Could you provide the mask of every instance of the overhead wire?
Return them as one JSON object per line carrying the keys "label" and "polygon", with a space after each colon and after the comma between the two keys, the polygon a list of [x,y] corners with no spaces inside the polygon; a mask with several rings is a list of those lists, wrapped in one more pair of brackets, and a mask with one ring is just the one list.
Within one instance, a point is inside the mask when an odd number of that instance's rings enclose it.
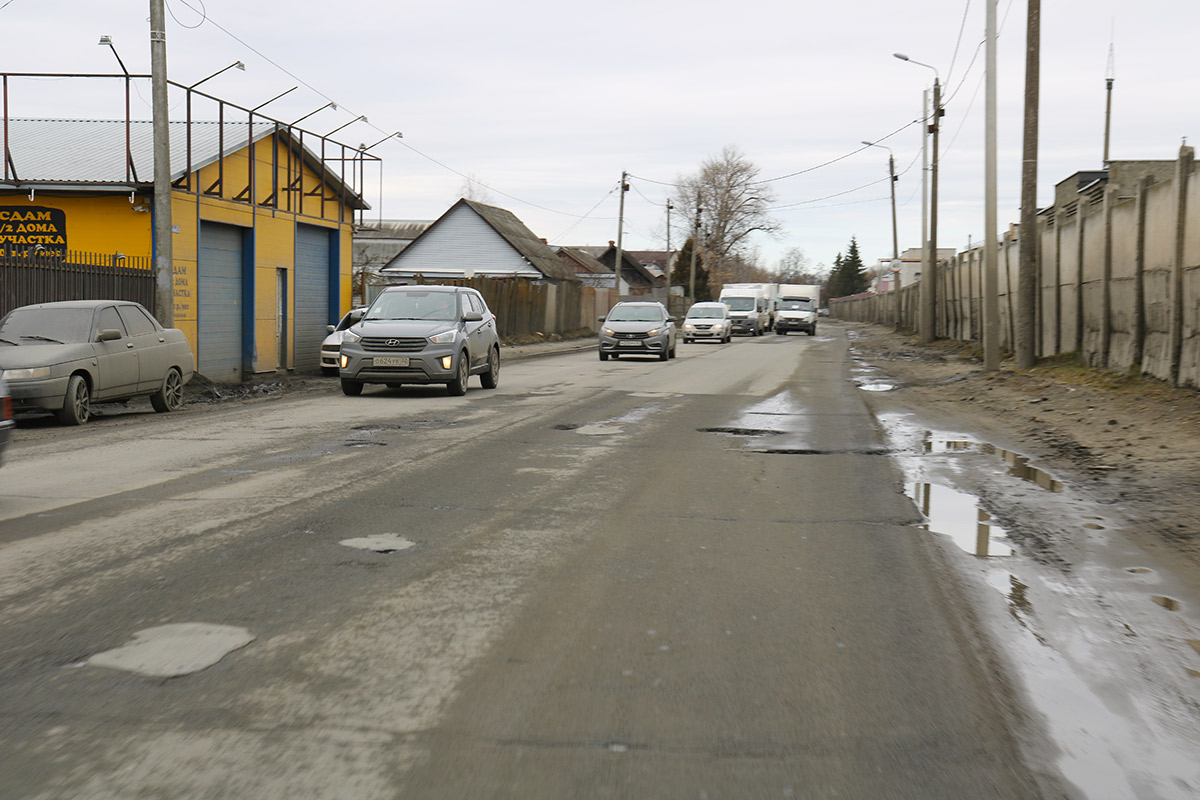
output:
{"label": "overhead wire", "polygon": [[[201,24],[208,23],[310,90],[328,102],[336,103],[337,107],[355,116],[360,116],[349,108],[326,94],[221,25],[212,18],[205,9],[198,9],[187,0],[174,0],[203,16]],[[588,215],[580,215],[543,206],[503,191],[480,180],[464,173],[423,152],[401,138],[400,143],[406,148],[419,156],[444,169],[465,179],[472,180],[481,187],[527,206],[551,213],[583,220]],[[387,134],[392,133],[364,119],[364,123],[380,133]],[[203,7],[203,0],[194,0],[200,3]]]}

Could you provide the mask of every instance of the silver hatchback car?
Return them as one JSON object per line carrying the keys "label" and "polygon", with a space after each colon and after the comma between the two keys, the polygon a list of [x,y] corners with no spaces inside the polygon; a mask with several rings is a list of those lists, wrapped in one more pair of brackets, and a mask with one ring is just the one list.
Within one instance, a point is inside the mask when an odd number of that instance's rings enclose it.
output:
{"label": "silver hatchback car", "polygon": [[339,373],[342,391],[349,396],[361,395],[365,384],[372,383],[396,387],[406,384],[445,384],[450,395],[465,395],[469,376],[478,375],[484,388],[497,388],[500,365],[499,342],[495,315],[491,313],[478,291],[463,287],[430,285],[388,287],[376,298],[361,319],[343,332],[339,360]]}
{"label": "silver hatchback car", "polygon": [[664,361],[675,357],[677,333],[674,320],[660,302],[624,301],[613,306],[606,317],[600,318],[601,326],[599,337],[599,357],[601,361],[625,355],[654,355]]}

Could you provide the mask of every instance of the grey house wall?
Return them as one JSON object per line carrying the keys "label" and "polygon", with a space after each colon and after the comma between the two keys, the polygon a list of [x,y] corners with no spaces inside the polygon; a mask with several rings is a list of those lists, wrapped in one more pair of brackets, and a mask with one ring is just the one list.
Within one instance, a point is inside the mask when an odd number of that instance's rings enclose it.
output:
{"label": "grey house wall", "polygon": [[383,271],[383,275],[421,274],[427,277],[474,277],[477,273],[493,277],[507,275],[539,279],[543,275],[477,214],[465,206],[459,206],[445,216],[421,238],[411,244]]}
{"label": "grey house wall", "polygon": [[[1108,186],[1056,207],[1039,218],[1037,235],[1039,259],[1035,339],[1039,356],[1076,352],[1090,366],[1117,371],[1135,371],[1179,385],[1200,387],[1200,184],[1192,147],[1183,147],[1173,171],[1159,162],[1137,174],[1138,164],[1123,164],[1119,182],[1110,175]],[[983,251],[981,247],[961,253],[940,271],[936,330],[939,337],[981,342]],[[847,319],[893,324],[917,329],[919,280],[897,292],[831,300],[831,315]],[[1017,307],[1019,239],[1006,235],[998,251],[1002,350],[1012,351]]]}

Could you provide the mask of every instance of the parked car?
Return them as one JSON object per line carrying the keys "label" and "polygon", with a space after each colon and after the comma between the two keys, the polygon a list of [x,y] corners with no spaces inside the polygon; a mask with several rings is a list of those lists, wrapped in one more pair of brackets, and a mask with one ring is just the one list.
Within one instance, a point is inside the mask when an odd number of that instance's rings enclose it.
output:
{"label": "parked car", "polygon": [[658,302],[627,301],[618,303],[611,308],[607,316],[599,318],[601,325],[599,336],[599,359],[603,361],[623,355],[655,355],[664,361],[675,357],[677,332],[673,319],[663,305]]}
{"label": "parked car", "polygon": [[5,381],[0,377],[0,465],[3,465],[4,453],[7,448],[12,435],[12,430],[14,426],[13,415],[13,405],[11,396]]}
{"label": "parked car", "polygon": [[89,420],[92,402],[122,401],[137,396],[148,396],[157,412],[176,411],[183,403],[183,387],[193,376],[194,357],[182,331],[164,328],[145,308],[134,302],[107,300],[88,300],[45,303],[17,308],[0,319],[0,375],[9,385],[15,407],[52,410],[62,424],[79,425]]}
{"label": "parked car", "polygon": [[337,376],[339,372],[339,357],[341,344],[345,330],[362,318],[367,308],[366,306],[353,309],[345,314],[336,326],[330,325],[326,327],[328,334],[323,341],[320,353],[320,364],[322,373],[328,376]]}
{"label": "parked car", "polygon": [[497,388],[500,366],[499,341],[495,315],[490,312],[480,292],[466,287],[431,286],[397,286],[384,289],[360,319],[344,331],[339,355],[339,372],[343,393],[352,396],[360,395],[365,384],[385,384],[390,387],[412,384],[445,383],[449,395],[465,395],[469,376],[479,375],[483,388]]}
{"label": "parked car", "polygon": [[687,313],[683,322],[683,339],[686,344],[699,339],[715,339],[720,342],[730,342],[732,337],[732,322],[729,315],[729,307],[723,302],[702,302],[693,304]]}

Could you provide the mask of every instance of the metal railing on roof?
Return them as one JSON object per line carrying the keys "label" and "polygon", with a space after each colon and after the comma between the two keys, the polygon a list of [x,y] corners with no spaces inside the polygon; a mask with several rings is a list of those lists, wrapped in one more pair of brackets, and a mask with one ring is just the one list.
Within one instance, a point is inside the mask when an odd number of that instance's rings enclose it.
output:
{"label": "metal railing on roof", "polygon": [[[305,215],[305,200],[320,197],[320,208],[315,216],[324,217],[327,202],[339,201],[343,209],[349,205],[361,210],[367,208],[364,196],[365,162],[382,162],[381,157],[322,135],[174,81],[168,81],[169,86],[185,92],[185,170],[173,185],[185,191],[251,203],[257,198],[257,158],[252,157],[258,131],[269,130],[272,136],[271,192],[259,205]],[[47,183],[32,176],[22,176],[11,149],[10,120],[21,117],[10,110],[10,79],[115,79],[124,81],[125,184],[149,184],[138,178],[133,148],[131,91],[135,80],[150,81],[151,75],[140,74],[38,73],[0,72],[1,107],[0,111],[0,134],[3,158],[3,184],[19,187]],[[197,96],[217,104],[217,179],[203,189],[196,181],[200,167],[194,162],[193,123],[193,99]],[[242,124],[226,122],[226,116],[239,117],[245,116],[246,145],[249,150],[245,175],[245,186],[235,193],[226,194],[227,166],[226,134],[229,126]],[[303,186],[306,156],[314,162],[320,183],[308,190]],[[307,147],[307,142],[319,143],[319,149]],[[331,185],[337,194],[328,197]],[[280,186],[281,169],[285,177]]]}

